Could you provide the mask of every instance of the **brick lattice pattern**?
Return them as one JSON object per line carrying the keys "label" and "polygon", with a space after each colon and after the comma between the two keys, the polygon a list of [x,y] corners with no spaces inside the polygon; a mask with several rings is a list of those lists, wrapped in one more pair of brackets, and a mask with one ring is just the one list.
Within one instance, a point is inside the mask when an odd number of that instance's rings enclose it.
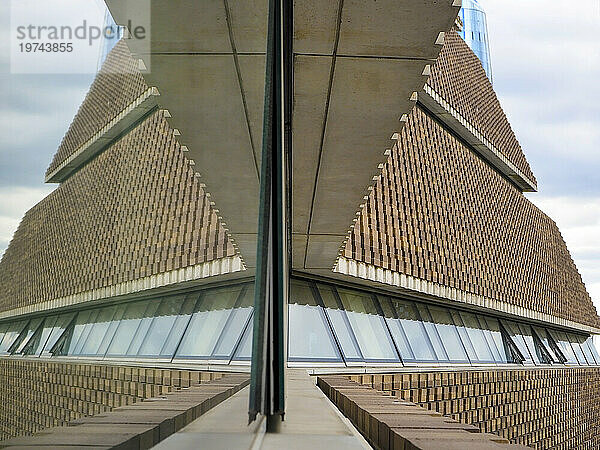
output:
{"label": "brick lattice pattern", "polygon": [[108,411],[116,407],[133,404],[137,401],[157,396],[183,388],[222,377],[221,373],[184,370],[156,369],[149,368],[58,362],[48,362],[2,358],[0,362],[0,440],[12,437],[32,434],[46,428],[65,425],[70,421]]}
{"label": "brick lattice pattern", "polygon": [[382,375],[362,375],[350,376],[353,380],[383,391],[391,392],[397,396],[441,413],[461,422],[476,425],[484,432],[493,433],[503,437],[514,443],[531,446],[538,449],[600,449],[600,368],[558,368],[554,369],[492,370],[447,372],[409,373]]}
{"label": "brick lattice pattern", "polygon": [[109,54],[101,69],[98,73],[64,138],[46,173],[48,175],[70,156],[83,144],[112,120],[130,103],[148,89],[147,85],[137,67],[136,62],[131,55],[125,41],[119,41]]}
{"label": "brick lattice pattern", "polygon": [[8,310],[141,278],[234,255],[235,250],[200,183],[164,118],[158,111],[138,127],[75,173],[47,197],[26,213],[0,263],[0,310]]}
{"label": "brick lattice pattern", "polygon": [[556,224],[511,184],[419,107],[415,107],[377,181],[345,249],[345,257],[467,292],[592,326],[600,324],[595,308]]}
{"label": "brick lattice pattern", "polygon": [[519,169],[531,180],[535,182],[535,178],[530,167],[510,125],[490,82],[478,58],[456,32],[450,30],[445,37],[445,43],[428,79],[427,84],[431,87],[440,95],[483,135]]}

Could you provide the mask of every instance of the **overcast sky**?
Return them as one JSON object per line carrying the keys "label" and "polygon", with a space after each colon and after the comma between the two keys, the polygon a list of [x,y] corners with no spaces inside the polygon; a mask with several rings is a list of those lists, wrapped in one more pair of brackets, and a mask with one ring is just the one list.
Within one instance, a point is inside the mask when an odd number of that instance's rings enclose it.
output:
{"label": "overcast sky", "polygon": [[[595,302],[600,308],[600,131],[600,53],[599,48],[600,24],[600,0],[580,0],[576,2],[566,2],[535,0],[479,0],[487,13],[495,89],[538,180],[540,192],[527,195],[557,222]],[[10,75],[6,35],[9,25],[8,2],[0,2],[0,94],[0,109],[0,254],[4,251],[24,212],[54,188],[43,183],[43,175],[92,80],[92,75]],[[96,2],[100,0],[63,0]]]}

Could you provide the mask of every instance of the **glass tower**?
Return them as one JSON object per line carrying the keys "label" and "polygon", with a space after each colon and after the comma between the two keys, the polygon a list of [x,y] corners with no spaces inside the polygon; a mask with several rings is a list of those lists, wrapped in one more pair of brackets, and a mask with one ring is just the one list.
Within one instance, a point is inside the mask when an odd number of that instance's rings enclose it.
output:
{"label": "glass tower", "polygon": [[483,9],[480,5],[477,0],[463,0],[459,16],[462,26],[460,33],[461,36],[481,61],[483,67],[487,75],[491,82],[493,81],[487,29],[486,15]]}

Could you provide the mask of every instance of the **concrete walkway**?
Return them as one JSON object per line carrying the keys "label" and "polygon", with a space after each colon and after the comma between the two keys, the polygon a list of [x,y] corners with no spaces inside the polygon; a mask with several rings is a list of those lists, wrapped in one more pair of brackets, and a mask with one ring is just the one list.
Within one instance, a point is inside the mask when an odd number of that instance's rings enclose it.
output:
{"label": "concrete walkway", "polygon": [[321,391],[307,373],[302,370],[287,370],[287,407],[285,419],[279,433],[265,433],[264,420],[257,419],[253,424],[247,427],[248,387],[242,390],[181,430],[160,443],[156,448],[163,450],[198,449],[301,449],[329,450],[341,448],[348,450],[371,448],[364,439],[337,410]]}

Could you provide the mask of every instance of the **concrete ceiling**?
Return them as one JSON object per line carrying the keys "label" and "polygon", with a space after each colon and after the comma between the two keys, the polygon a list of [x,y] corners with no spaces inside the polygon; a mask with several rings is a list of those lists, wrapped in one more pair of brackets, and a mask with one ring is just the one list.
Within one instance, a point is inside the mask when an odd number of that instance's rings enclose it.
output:
{"label": "concrete ceiling", "polygon": [[[412,108],[411,94],[422,89],[427,77],[428,65],[432,65],[441,48],[440,33],[451,29],[460,5],[455,1],[375,0],[296,0],[294,12],[294,48],[295,56],[293,130],[293,267],[299,270],[331,270],[339,250],[368,187],[379,172],[378,165],[385,160],[384,151],[392,146],[392,136],[402,125],[400,118]],[[150,0],[149,18],[144,16],[144,0],[105,0],[118,24],[151,22],[151,44],[145,47],[132,40],[127,41],[134,55],[144,61],[146,82],[160,91],[159,105],[171,113],[170,124],[180,132],[179,141],[189,149],[189,155],[249,268],[255,265],[256,240],[267,18],[267,0]]]}

